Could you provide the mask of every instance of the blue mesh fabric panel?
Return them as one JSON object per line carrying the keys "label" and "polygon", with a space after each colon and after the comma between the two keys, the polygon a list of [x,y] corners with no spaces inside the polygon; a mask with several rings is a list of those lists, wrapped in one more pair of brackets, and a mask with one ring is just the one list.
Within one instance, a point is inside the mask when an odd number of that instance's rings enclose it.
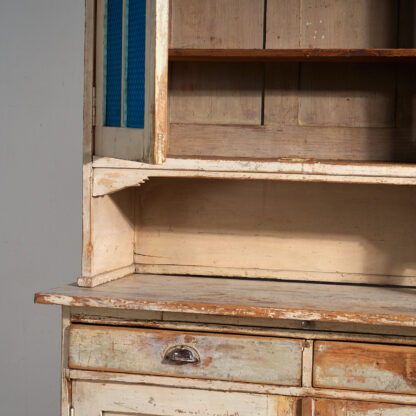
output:
{"label": "blue mesh fabric panel", "polygon": [[145,82],[145,60],[146,38],[146,0],[129,0],[128,15],[128,41],[127,54],[128,58],[127,67],[127,108],[124,109],[127,113],[127,127],[144,128]]}
{"label": "blue mesh fabric panel", "polygon": [[121,121],[121,102],[122,66],[123,10],[123,0],[108,0],[106,24],[106,81],[105,126],[120,127]]}

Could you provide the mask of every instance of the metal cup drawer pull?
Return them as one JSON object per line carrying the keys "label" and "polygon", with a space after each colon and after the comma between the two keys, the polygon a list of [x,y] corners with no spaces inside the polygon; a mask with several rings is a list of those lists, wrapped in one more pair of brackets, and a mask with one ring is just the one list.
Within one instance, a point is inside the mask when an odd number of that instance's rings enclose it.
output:
{"label": "metal cup drawer pull", "polygon": [[164,355],[163,363],[180,365],[187,364],[196,364],[200,363],[200,358],[199,354],[195,348],[185,345],[177,345],[171,347],[167,349]]}

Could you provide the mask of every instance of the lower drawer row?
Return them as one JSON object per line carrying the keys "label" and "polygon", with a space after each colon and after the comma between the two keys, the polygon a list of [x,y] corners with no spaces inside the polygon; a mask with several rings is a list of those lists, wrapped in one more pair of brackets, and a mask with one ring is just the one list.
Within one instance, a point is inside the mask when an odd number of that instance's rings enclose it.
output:
{"label": "lower drawer row", "polygon": [[[134,373],[210,379],[290,386],[302,386],[303,352],[305,341],[296,339],[286,339],[269,337],[201,333],[75,324],[70,327],[69,350],[69,367],[75,369],[96,370],[113,372]],[[313,352],[313,387],[320,388],[357,390],[393,393],[416,394],[416,347],[393,345],[327,341],[315,341]]]}

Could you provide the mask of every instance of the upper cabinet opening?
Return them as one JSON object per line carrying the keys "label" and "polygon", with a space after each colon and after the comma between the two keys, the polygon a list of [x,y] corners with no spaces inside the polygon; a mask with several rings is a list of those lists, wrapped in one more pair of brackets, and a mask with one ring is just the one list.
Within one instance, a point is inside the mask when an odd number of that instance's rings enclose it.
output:
{"label": "upper cabinet opening", "polygon": [[306,161],[311,162],[416,164],[415,94],[416,54],[416,6],[413,0],[97,0],[97,34],[96,79],[97,97],[95,155],[153,163],[163,163],[165,158],[258,161]]}

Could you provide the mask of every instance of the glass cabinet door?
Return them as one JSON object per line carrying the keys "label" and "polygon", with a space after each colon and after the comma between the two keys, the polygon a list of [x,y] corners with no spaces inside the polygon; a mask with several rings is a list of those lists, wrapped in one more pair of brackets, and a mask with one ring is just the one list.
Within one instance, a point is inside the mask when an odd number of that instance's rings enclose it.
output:
{"label": "glass cabinet door", "polygon": [[167,137],[167,92],[169,0],[97,0],[96,72],[95,127],[95,155],[140,161],[150,163],[163,163],[166,157]]}

